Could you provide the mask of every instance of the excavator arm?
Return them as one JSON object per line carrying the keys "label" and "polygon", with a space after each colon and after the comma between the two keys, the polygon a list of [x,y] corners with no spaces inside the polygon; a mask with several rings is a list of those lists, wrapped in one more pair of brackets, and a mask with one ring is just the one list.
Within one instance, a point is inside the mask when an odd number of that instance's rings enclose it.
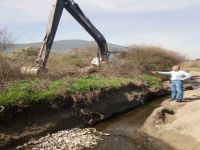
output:
{"label": "excavator arm", "polygon": [[22,73],[27,74],[40,74],[41,72],[45,72],[48,70],[45,68],[52,46],[56,33],[60,20],[64,7],[76,20],[95,40],[97,43],[100,50],[102,61],[107,61],[109,54],[108,50],[107,43],[104,37],[96,28],[85,15],[80,8],[77,3],[76,3],[72,0],[53,0],[52,2],[52,6],[49,18],[48,23],[47,31],[44,39],[43,44],[38,55],[38,58],[36,59],[36,63],[34,67],[23,67],[22,69]]}
{"label": "excavator arm", "polygon": [[80,25],[82,25],[83,28],[94,38],[98,45],[100,49],[102,60],[106,60],[109,58],[107,58],[109,53],[108,50],[107,43],[104,37],[96,28],[84,14],[78,5],[79,4],[77,4],[72,0],[67,0],[65,6],[66,10],[78,21]]}

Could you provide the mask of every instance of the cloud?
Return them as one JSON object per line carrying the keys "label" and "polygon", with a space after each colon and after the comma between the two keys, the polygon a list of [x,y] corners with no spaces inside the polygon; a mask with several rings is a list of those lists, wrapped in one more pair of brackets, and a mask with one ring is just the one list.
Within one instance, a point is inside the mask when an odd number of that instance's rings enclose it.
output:
{"label": "cloud", "polygon": [[[184,9],[190,7],[198,5],[200,5],[200,1],[198,0],[168,0],[166,1],[158,0],[106,0],[75,0],[80,6],[84,11],[84,12],[90,16],[94,16],[95,18],[95,15],[102,18],[109,14],[116,15],[114,16],[125,14],[144,13],[155,12],[172,11],[180,9]],[[28,23],[32,24],[33,23],[39,23],[37,22],[43,23],[47,21],[48,16],[51,6],[51,0],[1,0],[0,3],[0,12],[1,24],[2,22],[6,24],[21,23]]]}
{"label": "cloud", "polygon": [[[164,0],[166,1],[160,0],[75,0],[86,13],[87,14],[95,15],[96,14],[101,14],[103,15],[111,13],[119,14],[142,13],[156,12],[171,11],[188,8],[193,6],[200,5],[200,1],[198,0]],[[43,22],[47,20],[48,15],[51,5],[51,0],[1,0],[0,3],[0,17],[2,22],[12,23],[16,22],[20,23],[27,22],[31,23],[38,22]]]}
{"label": "cloud", "polygon": [[[103,34],[109,42],[126,45],[133,43],[143,43],[163,46],[170,49],[179,51],[194,57],[200,57],[198,51],[199,47],[200,23],[200,13],[198,13],[200,8],[200,0],[75,0],[80,6],[86,15]],[[14,32],[14,34],[21,38],[16,42],[24,43],[22,42],[30,42],[41,41],[43,38],[51,6],[51,0],[0,0],[0,28],[7,25],[10,30]],[[91,36],[86,32],[80,26],[68,13],[64,12],[56,37],[57,40],[74,38],[81,39],[92,40]]]}
{"label": "cloud", "polygon": [[154,12],[167,11],[171,11],[179,9],[183,9],[197,5],[199,5],[200,3],[200,1],[198,0],[164,0],[166,1],[160,0],[86,0],[88,1],[82,0],[75,0],[80,4],[83,6],[93,10],[104,11],[116,13],[141,13]]}
{"label": "cloud", "polygon": [[49,0],[13,0],[1,0],[0,3],[0,14],[1,22],[4,22],[8,24],[11,23],[29,23],[42,22],[47,20],[47,18],[51,4],[50,4]]}

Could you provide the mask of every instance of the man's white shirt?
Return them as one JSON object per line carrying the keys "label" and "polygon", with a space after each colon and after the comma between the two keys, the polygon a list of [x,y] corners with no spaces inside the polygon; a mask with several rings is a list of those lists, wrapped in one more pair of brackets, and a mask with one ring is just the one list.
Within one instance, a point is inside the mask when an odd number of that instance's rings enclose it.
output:
{"label": "man's white shirt", "polygon": [[180,70],[178,71],[174,71],[164,72],[160,72],[160,71],[157,73],[167,75],[171,75],[171,80],[185,80],[190,78],[192,76],[190,74],[184,71]]}

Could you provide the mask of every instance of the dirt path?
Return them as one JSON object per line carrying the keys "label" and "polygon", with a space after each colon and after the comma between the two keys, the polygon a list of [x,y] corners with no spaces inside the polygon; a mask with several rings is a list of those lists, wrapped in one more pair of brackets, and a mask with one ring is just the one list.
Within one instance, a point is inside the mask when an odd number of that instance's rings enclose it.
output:
{"label": "dirt path", "polygon": [[[144,124],[143,128],[141,130],[149,134],[150,135],[160,139],[179,150],[200,150],[200,88],[195,88],[197,89],[186,91],[185,92],[185,102],[181,103],[179,103],[172,101],[168,100],[162,103],[162,106],[156,109],[146,121]],[[194,78],[196,82],[196,85],[200,83],[200,73],[194,72],[190,72],[195,76]]]}

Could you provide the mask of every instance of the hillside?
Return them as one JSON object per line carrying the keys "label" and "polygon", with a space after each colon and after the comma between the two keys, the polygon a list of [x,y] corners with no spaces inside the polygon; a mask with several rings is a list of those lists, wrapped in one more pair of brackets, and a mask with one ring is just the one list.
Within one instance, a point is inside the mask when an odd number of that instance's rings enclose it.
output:
{"label": "hillside", "polygon": [[[97,43],[93,41],[79,40],[61,40],[59,41],[55,41],[52,48],[52,52],[59,53],[65,53],[69,50],[71,49],[84,47],[88,45],[94,45]],[[19,49],[29,47],[36,47],[36,48],[41,46],[42,44],[42,42],[37,42],[39,43],[35,43],[19,44],[15,44],[14,48],[11,49],[11,51],[15,49]],[[125,49],[126,47],[114,44],[108,43],[109,50],[110,49],[112,50]]]}

